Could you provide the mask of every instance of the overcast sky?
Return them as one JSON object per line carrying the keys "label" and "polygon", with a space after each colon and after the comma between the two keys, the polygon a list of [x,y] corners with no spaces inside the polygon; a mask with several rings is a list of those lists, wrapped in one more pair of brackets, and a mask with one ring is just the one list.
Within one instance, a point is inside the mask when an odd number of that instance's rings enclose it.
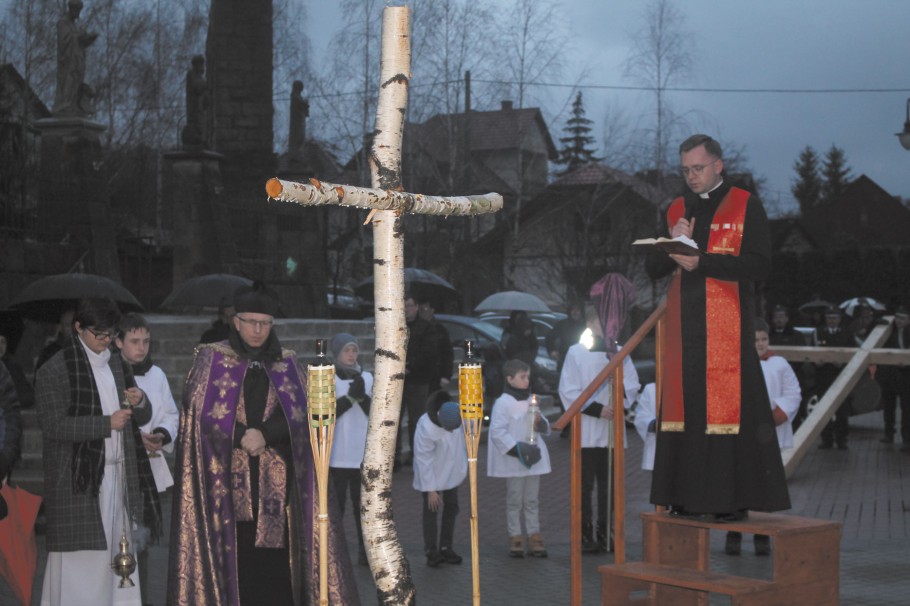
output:
{"label": "overcast sky", "polygon": [[[784,205],[791,203],[792,167],[801,149],[810,144],[822,155],[833,143],[844,149],[854,176],[866,174],[893,195],[910,198],[910,152],[900,147],[895,133],[903,129],[907,99],[910,95],[910,0],[764,0],[757,2],[702,0],[681,0],[676,4],[686,12],[685,29],[693,35],[696,74],[687,86],[704,89],[899,90],[894,92],[767,93],[669,92],[667,99],[677,114],[695,115],[695,125],[724,142],[744,146],[755,174],[766,179],[764,195],[772,205],[778,197]],[[573,67],[564,79],[569,83],[584,66],[589,68],[586,85],[627,85],[622,75],[630,34],[641,27],[643,0],[565,0],[562,5],[567,27],[574,35]],[[585,106],[599,136],[607,105],[627,108],[631,119],[642,105],[650,103],[653,93],[590,89],[584,89]],[[324,48],[319,36],[336,31],[342,20],[332,0],[315,0],[308,9],[313,30],[308,32],[316,49]],[[551,125],[551,136],[559,137],[563,122]],[[558,105],[565,102],[568,93],[552,95]],[[550,107],[551,115],[563,108]]]}

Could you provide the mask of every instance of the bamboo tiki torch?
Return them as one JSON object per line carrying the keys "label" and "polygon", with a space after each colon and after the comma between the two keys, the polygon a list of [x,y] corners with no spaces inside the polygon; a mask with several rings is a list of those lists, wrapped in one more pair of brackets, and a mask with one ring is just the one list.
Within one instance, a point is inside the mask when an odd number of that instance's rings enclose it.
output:
{"label": "bamboo tiki torch", "polygon": [[328,495],[329,467],[336,415],[335,366],[329,363],[325,354],[325,339],[316,340],[317,356],[316,363],[308,365],[307,387],[310,441],[313,452],[318,492],[319,570],[319,594],[321,606],[328,606]]}
{"label": "bamboo tiki torch", "polygon": [[459,365],[459,402],[463,429],[468,456],[471,506],[470,524],[473,588],[473,605],[479,606],[480,601],[478,507],[477,496],[477,458],[483,418],[483,388],[482,367],[474,358],[472,341],[465,341],[465,361]]}

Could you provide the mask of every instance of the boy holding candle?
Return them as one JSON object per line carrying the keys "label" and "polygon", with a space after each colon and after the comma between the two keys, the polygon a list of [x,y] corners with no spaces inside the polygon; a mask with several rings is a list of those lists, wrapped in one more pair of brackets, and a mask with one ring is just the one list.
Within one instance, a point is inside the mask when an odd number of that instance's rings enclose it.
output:
{"label": "boy holding candle", "polygon": [[[523,558],[525,551],[525,537],[521,528],[521,515],[524,511],[525,528],[528,535],[528,553],[533,557],[548,557],[539,528],[538,500],[540,475],[550,473],[551,469],[547,447],[538,434],[549,435],[549,423],[536,409],[536,397],[530,394],[530,368],[524,361],[513,359],[506,362],[503,367],[506,383],[503,394],[494,402],[489,429],[488,464],[488,477],[505,477],[507,484],[507,527],[510,538],[510,557]],[[531,406],[531,399],[535,398],[535,406]]]}

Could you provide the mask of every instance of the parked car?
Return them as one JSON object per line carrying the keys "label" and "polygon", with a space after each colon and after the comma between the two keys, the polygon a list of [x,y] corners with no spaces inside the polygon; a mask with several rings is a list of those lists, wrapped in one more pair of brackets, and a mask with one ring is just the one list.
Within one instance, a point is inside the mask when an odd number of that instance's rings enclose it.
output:
{"label": "parked car", "polygon": [[[443,314],[436,314],[435,318],[446,327],[455,350],[456,363],[464,359],[464,340],[473,340],[476,353],[484,363],[485,393],[489,401],[484,405],[491,406],[493,401],[502,392],[504,379],[501,374],[501,366],[504,361],[504,356],[500,345],[503,329],[496,325],[475,317]],[[556,362],[548,356],[545,348],[541,347],[535,360],[535,371],[538,382],[533,389],[539,393],[556,393],[559,379]]]}
{"label": "parked car", "polygon": [[340,286],[334,287],[331,283],[327,287],[327,301],[331,318],[352,319],[361,319],[364,315],[364,309],[367,304],[362,298],[356,295],[351,287],[345,286]]}

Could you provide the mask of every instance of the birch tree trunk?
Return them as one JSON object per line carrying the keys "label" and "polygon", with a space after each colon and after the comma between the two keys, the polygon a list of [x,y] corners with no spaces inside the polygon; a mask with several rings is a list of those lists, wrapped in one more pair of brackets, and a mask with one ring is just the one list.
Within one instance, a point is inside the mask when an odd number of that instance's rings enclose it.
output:
{"label": "birch tree trunk", "polygon": [[365,188],[348,185],[341,185],[323,182],[311,177],[308,183],[293,182],[272,177],[266,184],[266,192],[270,199],[307,206],[334,205],[364,209],[387,210],[393,211],[397,214],[406,213],[441,216],[468,216],[496,212],[502,209],[503,200],[501,194],[493,193],[470,196],[438,196],[410,193],[377,188]]}
{"label": "birch tree trunk", "polygon": [[[362,473],[361,518],[365,547],[377,590],[379,603],[385,605],[412,605],[416,603],[416,594],[408,564],[393,521],[391,495],[394,452],[398,432],[405,367],[406,345],[408,337],[404,312],[403,233],[400,213],[390,210],[378,210],[374,218],[374,292],[376,325],[375,380]],[[383,12],[380,87],[374,142],[370,160],[373,187],[389,190],[401,190],[401,148],[403,120],[407,104],[410,66],[409,11],[406,7],[386,7]]]}

